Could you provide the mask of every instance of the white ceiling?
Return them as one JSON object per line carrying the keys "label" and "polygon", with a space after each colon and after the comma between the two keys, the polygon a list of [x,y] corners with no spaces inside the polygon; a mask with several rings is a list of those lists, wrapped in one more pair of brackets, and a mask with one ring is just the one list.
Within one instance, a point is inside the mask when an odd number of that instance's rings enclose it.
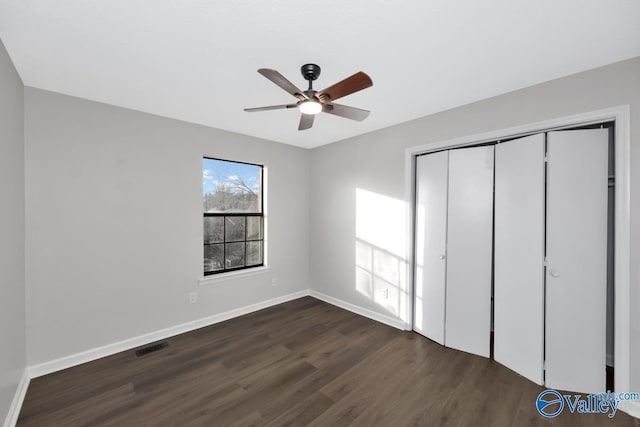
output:
{"label": "white ceiling", "polygon": [[[26,85],[304,147],[311,148],[552,79],[640,55],[640,0],[460,0],[411,0],[395,1],[373,0],[180,0],[0,0],[0,35]],[[311,130],[297,131],[299,113],[296,109],[246,113],[242,108],[289,103],[295,99],[256,72],[257,68],[274,68],[303,90],[306,83],[298,70],[306,62],[315,62],[323,68],[315,87],[320,90],[360,70],[370,74],[375,86],[342,99],[338,103],[371,110],[370,116],[362,123],[320,113]]]}

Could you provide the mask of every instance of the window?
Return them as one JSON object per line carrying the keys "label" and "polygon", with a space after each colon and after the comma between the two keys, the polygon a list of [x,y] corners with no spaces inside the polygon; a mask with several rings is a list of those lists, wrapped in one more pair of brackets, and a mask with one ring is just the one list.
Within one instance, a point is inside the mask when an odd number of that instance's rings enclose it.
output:
{"label": "window", "polygon": [[204,254],[204,275],[208,275],[260,266],[264,265],[263,171],[263,167],[259,165],[215,159],[204,157],[203,162],[203,232]]}

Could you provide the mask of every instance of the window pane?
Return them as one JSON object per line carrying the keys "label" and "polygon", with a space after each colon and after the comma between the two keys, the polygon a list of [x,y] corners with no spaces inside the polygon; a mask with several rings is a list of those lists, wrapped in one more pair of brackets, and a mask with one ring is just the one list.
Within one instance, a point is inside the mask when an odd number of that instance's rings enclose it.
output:
{"label": "window pane", "polygon": [[262,239],[261,225],[262,221],[262,217],[247,217],[247,240],[257,240]]}
{"label": "window pane", "polygon": [[213,245],[204,245],[204,272],[210,272],[224,269],[223,255],[223,244],[217,244]]}
{"label": "window pane", "polygon": [[225,242],[244,241],[245,239],[245,225],[246,217],[226,217]]}
{"label": "window pane", "polygon": [[253,165],[235,162],[204,158],[203,163],[203,208],[205,213],[262,213],[262,166]]}
{"label": "window pane", "polygon": [[238,268],[263,265],[264,259],[264,224],[262,216],[263,166],[208,158],[203,158],[203,210],[205,214],[203,222],[204,264],[205,274],[216,273]]}
{"label": "window pane", "polygon": [[224,217],[204,217],[204,244],[215,243],[224,243]]}
{"label": "window pane", "polygon": [[247,242],[247,263],[246,261],[247,266],[256,265],[260,265],[263,263],[262,258],[262,241],[255,242]]}
{"label": "window pane", "polygon": [[245,266],[245,245],[244,241],[239,243],[232,243],[226,244],[226,268],[234,268],[241,267]]}

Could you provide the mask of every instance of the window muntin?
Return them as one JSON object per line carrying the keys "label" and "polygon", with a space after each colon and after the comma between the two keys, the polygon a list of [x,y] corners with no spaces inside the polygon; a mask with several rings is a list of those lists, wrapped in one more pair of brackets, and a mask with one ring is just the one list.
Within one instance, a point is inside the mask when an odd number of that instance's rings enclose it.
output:
{"label": "window muntin", "polygon": [[264,265],[263,171],[263,166],[204,157],[203,162],[203,233],[204,255],[204,274],[209,275],[224,272],[256,267]]}

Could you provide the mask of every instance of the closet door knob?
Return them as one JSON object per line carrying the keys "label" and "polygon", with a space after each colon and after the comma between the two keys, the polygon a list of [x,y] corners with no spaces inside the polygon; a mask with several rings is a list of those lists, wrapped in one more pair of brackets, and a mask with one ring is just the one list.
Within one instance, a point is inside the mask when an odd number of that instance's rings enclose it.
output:
{"label": "closet door knob", "polygon": [[444,254],[440,254],[439,257],[440,260],[444,260],[446,258]]}
{"label": "closet door knob", "polygon": [[550,270],[550,274],[553,278],[557,278],[560,277],[560,273],[559,272],[554,270]]}

